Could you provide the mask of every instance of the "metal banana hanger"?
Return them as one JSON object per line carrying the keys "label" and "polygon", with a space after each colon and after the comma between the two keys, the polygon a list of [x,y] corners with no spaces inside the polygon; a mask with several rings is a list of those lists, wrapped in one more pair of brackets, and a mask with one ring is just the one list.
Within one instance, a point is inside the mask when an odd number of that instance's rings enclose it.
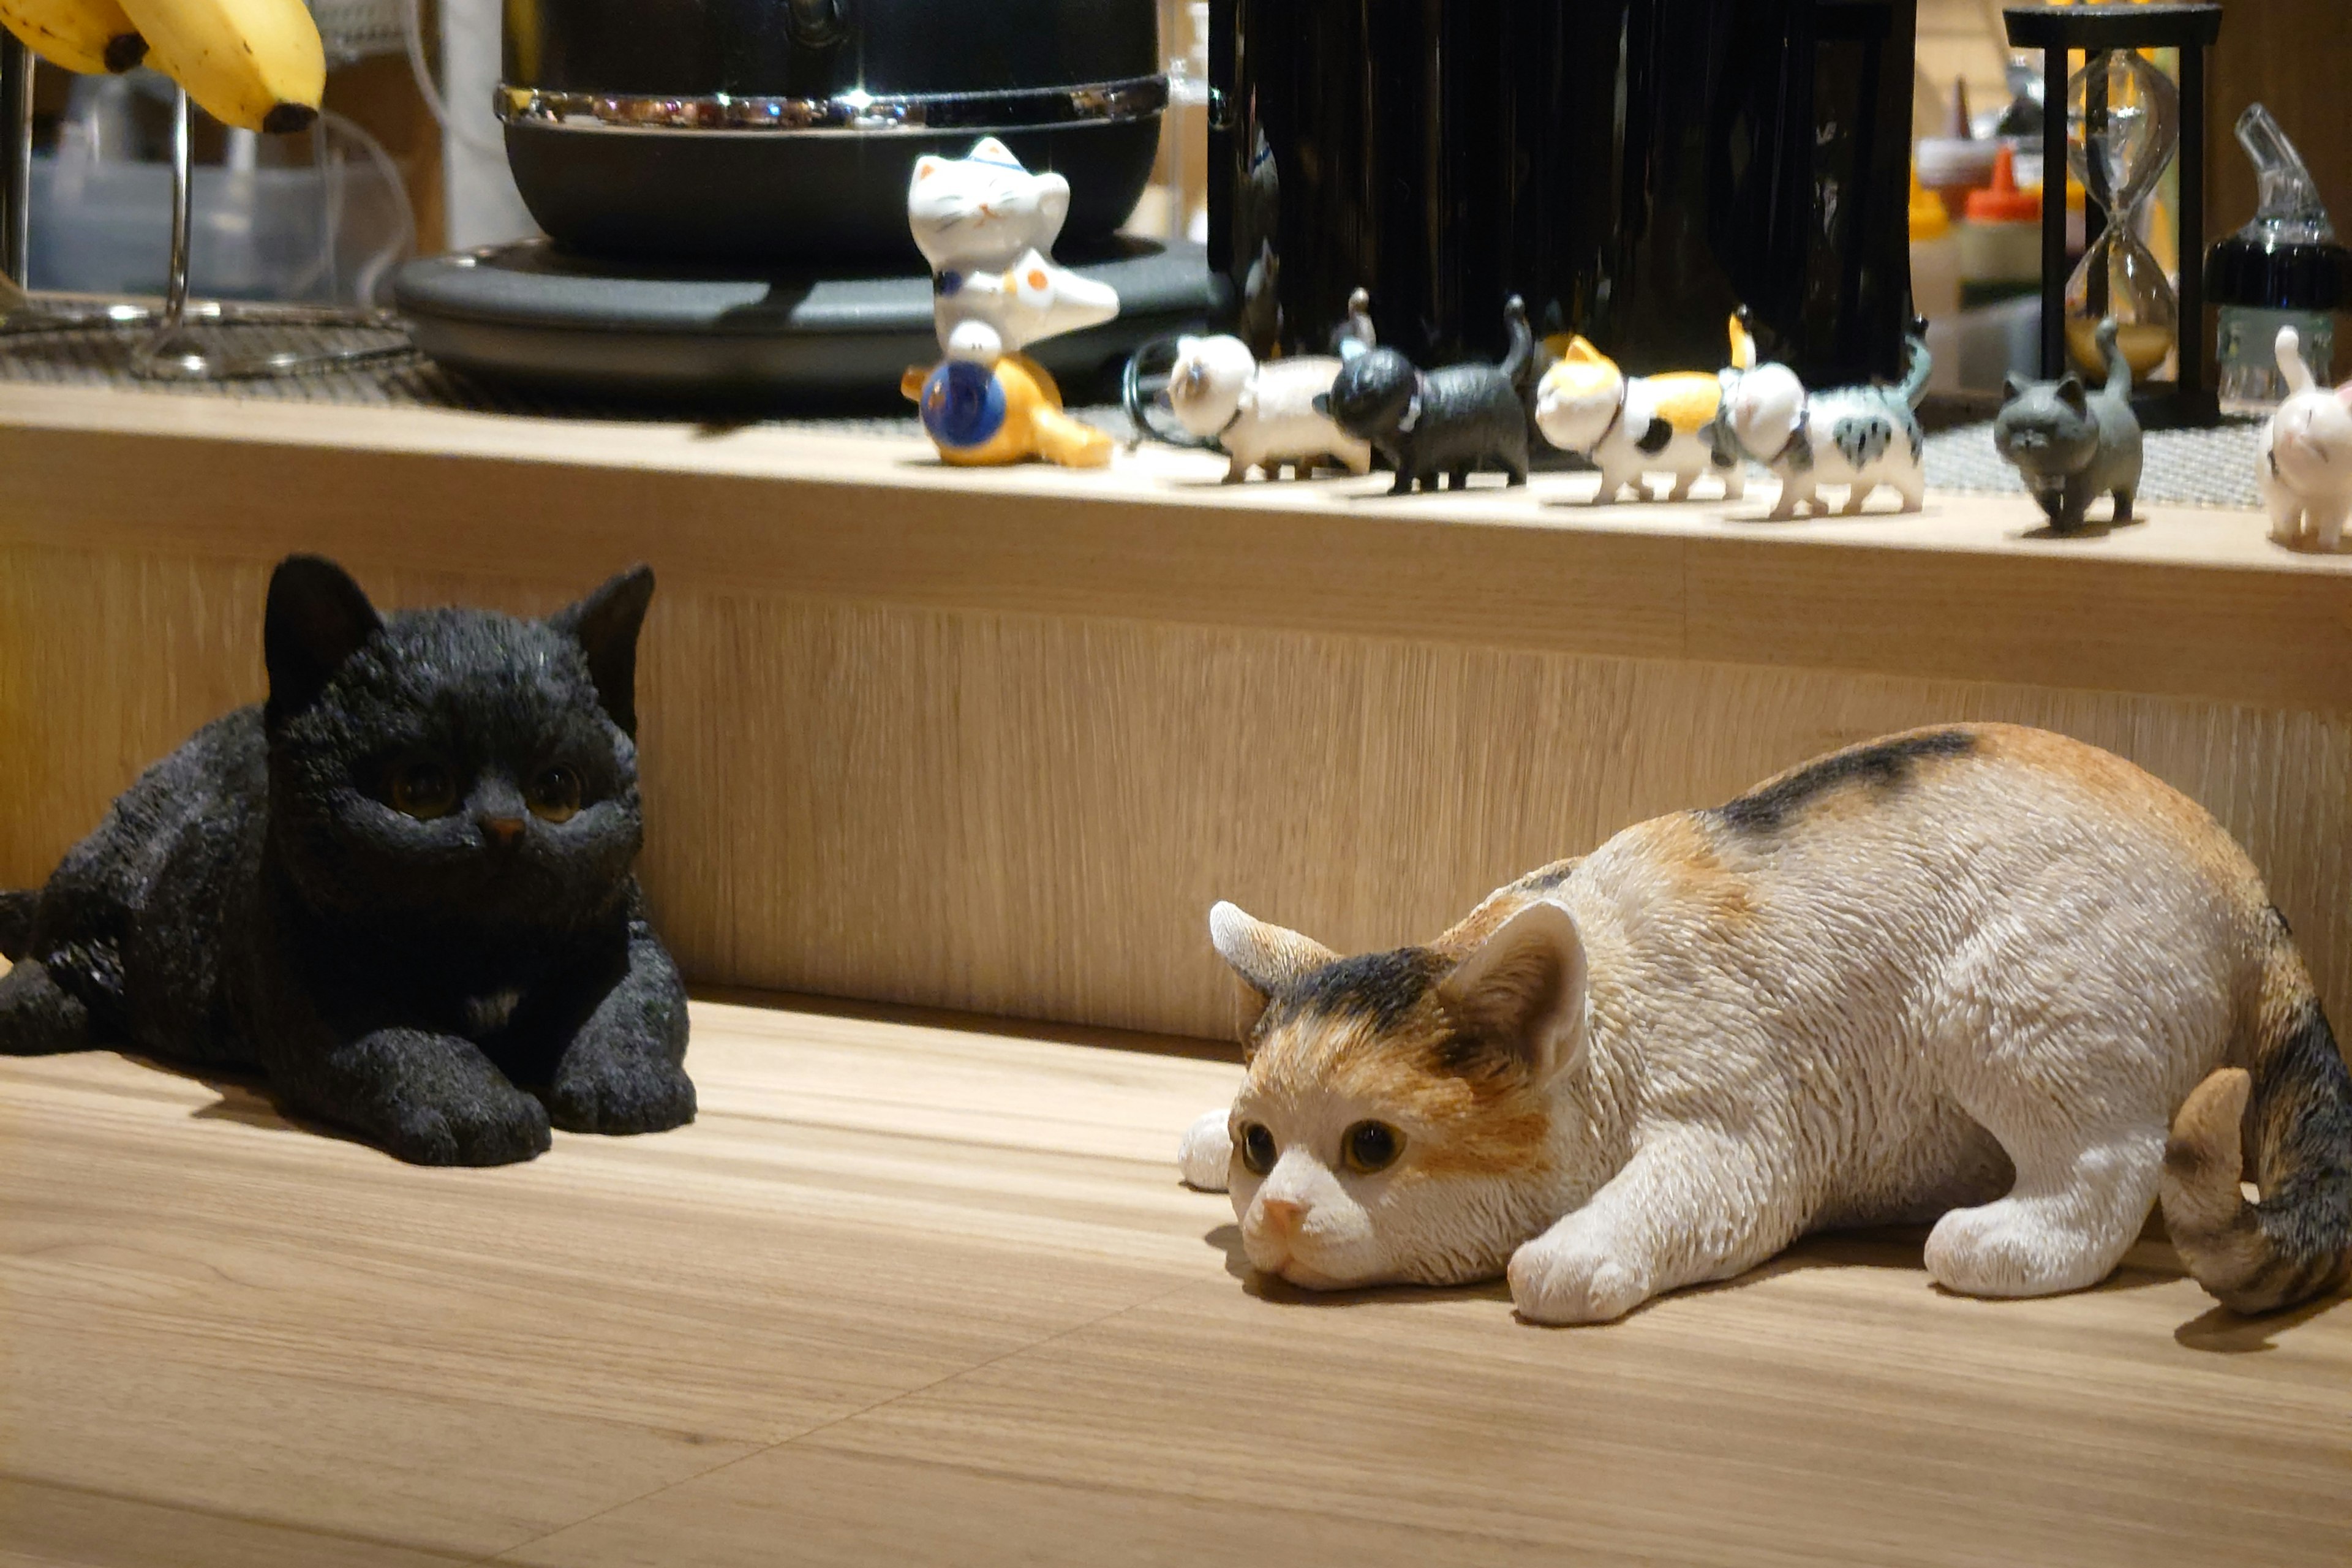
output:
{"label": "metal banana hanger", "polygon": [[[213,381],[320,373],[407,354],[413,351],[398,317],[391,311],[344,308],[193,300],[188,297],[192,226],[194,107],[184,89],[175,88],[172,150],[173,226],[165,297],[161,308],[129,300],[54,300],[33,296],[23,288],[29,263],[29,213],[35,58],[12,37],[0,37],[16,69],[8,72],[6,224],[0,246],[0,338],[91,328],[152,329],[130,354],[131,374],[150,380]],[[236,345],[241,328],[352,328],[382,331],[390,341],[330,349],[257,351]]]}

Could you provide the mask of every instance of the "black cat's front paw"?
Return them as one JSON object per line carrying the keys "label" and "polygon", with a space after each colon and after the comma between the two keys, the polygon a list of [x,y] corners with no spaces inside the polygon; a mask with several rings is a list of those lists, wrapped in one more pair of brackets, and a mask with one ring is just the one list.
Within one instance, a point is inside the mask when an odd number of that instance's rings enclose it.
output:
{"label": "black cat's front paw", "polygon": [[484,1166],[522,1162],[547,1152],[551,1142],[549,1111],[536,1099],[504,1083],[478,1093],[436,1101],[422,1101],[400,1105],[390,1113],[380,1131],[383,1147],[396,1157],[416,1164]]}
{"label": "black cat's front paw", "polygon": [[547,1110],[555,1126],[570,1131],[608,1134],[630,1134],[666,1131],[692,1121],[697,1110],[696,1089],[681,1067],[664,1058],[642,1056],[595,1056],[583,1059],[576,1054],[563,1062],[546,1095]]}

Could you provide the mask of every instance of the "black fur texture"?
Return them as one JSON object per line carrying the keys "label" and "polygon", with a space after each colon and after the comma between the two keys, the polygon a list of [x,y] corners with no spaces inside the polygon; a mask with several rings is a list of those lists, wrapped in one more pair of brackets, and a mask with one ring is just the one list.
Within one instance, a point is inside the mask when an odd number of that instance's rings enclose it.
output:
{"label": "black fur texture", "polygon": [[2264,1197],[2254,1207],[2256,1222],[2273,1249],[2270,1267],[2242,1287],[2246,1294],[2282,1302],[2298,1300],[2341,1281],[2352,1261],[2352,1079],[2319,1002],[2309,1000],[2289,1032],[2256,1066],[2249,1114],[2256,1153],[2255,1177]]}
{"label": "black fur texture", "polygon": [[2112,524],[2129,523],[2142,471],[2143,436],[2130,403],[2131,372],[2118,347],[2116,324],[2112,318],[2101,321],[2095,338],[2106,359],[2107,383],[2097,394],[2089,393],[2072,373],[2054,382],[2025,383],[2012,376],[2004,382],[2005,398],[1994,423],[1995,447],[2018,470],[2056,531],[2070,534],[2084,528],[2088,505],[2103,492],[2114,495]]}
{"label": "black fur texture", "polygon": [[1976,737],[1966,729],[1927,732],[1849,749],[1831,755],[1786,774],[1717,809],[1715,816],[1728,827],[1749,833],[1768,833],[1777,830],[1811,802],[1832,791],[1853,783],[1882,790],[1896,789],[1906,782],[1921,760],[1963,756],[1975,750]]}
{"label": "black fur texture", "polygon": [[112,1046],[201,1065],[262,1070],[287,1110],[341,1125],[412,1163],[487,1164],[528,1159],[549,1147],[551,1124],[585,1132],[651,1132],[692,1120],[696,1094],[682,1067],[688,1023],[680,977],[650,925],[632,869],[642,838],[634,736],[635,643],[654,583],[639,567],[543,622],[459,608],[378,616],[357,585],[330,561],[296,555],[272,576],[263,632],[269,700],[215,720],[140,778],[51,877],[23,921],[24,894],[0,899],[0,933],[22,957],[0,984],[0,1052],[17,1056]]}
{"label": "black fur texture", "polygon": [[1367,1019],[1377,1030],[1395,1027],[1446,971],[1444,961],[1427,948],[1410,947],[1392,951],[1347,956],[1320,966],[1270,997],[1266,1016],[1276,1021],[1300,1016]]}
{"label": "black fur texture", "polygon": [[1439,489],[1448,475],[1458,490],[1473,471],[1501,469],[1508,486],[1525,484],[1528,464],[1528,415],[1521,383],[1533,357],[1533,340],[1522,300],[1514,295],[1506,308],[1512,345],[1502,365],[1465,364],[1423,373],[1395,349],[1371,348],[1347,359],[1328,394],[1318,394],[1313,405],[1349,435],[1370,443],[1388,460],[1396,476],[1391,493]]}

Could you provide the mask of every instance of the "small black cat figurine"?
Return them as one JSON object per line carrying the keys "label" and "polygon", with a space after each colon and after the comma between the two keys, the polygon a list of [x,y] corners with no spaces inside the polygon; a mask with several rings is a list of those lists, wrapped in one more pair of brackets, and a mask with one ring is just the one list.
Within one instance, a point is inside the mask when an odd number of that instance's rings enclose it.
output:
{"label": "small black cat figurine", "polygon": [[297,555],[279,563],[268,587],[264,633],[268,702],[216,719],[141,777],[38,891],[0,895],[0,948],[16,962],[0,983],[0,1054],[32,1055],[111,1045],[200,1065],[263,1069],[286,1109],[350,1128],[406,1161],[486,1165],[530,1158],[550,1147],[550,1125],[609,1134],[668,1130],[695,1116],[695,1089],[682,1068],[688,1024],[681,979],[651,927],[631,868],[643,838],[634,738],[635,646],[654,579],[637,567],[543,622],[454,607],[379,616],[359,587],[330,561]]}
{"label": "small black cat figurine", "polygon": [[2128,524],[2142,470],[2142,435],[2130,404],[2131,371],[2118,346],[2116,321],[2109,317],[2099,323],[2095,338],[2107,363],[2106,384],[2097,394],[2087,394],[2080,379],[2071,373],[2053,383],[2005,379],[2004,401],[1996,416],[1993,439],[2000,455],[2019,470],[2056,532],[2070,533],[2083,530],[2089,502],[2103,492],[2114,493],[2112,524]]}
{"label": "small black cat figurine", "polygon": [[1528,465],[1528,412],[1521,384],[1534,354],[1532,335],[1522,300],[1513,295],[1505,309],[1511,345],[1501,365],[1463,364],[1423,373],[1397,350],[1373,347],[1347,357],[1328,393],[1316,395],[1313,405],[1349,435],[1368,442],[1386,458],[1397,475],[1390,494],[1438,489],[1448,473],[1456,490],[1465,487],[1471,471],[1502,468],[1508,485],[1525,484]]}

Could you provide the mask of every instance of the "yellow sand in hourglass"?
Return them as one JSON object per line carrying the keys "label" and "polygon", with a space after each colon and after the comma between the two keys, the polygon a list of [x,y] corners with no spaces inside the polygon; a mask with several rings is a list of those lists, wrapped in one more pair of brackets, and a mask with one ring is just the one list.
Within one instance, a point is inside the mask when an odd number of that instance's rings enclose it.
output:
{"label": "yellow sand in hourglass", "polygon": [[2147,378],[2162,366],[2176,346],[2179,323],[2177,298],[2162,265],[2141,239],[2145,205],[2175,153],[2178,134],[2179,92],[2169,77],[2136,50],[2093,53],[2068,85],[2069,164],[2108,221],[2065,284],[2064,325],[2071,358],[2086,373],[2101,374],[2105,363],[2094,339],[2102,316],[2117,321],[2119,346],[2137,378]]}

